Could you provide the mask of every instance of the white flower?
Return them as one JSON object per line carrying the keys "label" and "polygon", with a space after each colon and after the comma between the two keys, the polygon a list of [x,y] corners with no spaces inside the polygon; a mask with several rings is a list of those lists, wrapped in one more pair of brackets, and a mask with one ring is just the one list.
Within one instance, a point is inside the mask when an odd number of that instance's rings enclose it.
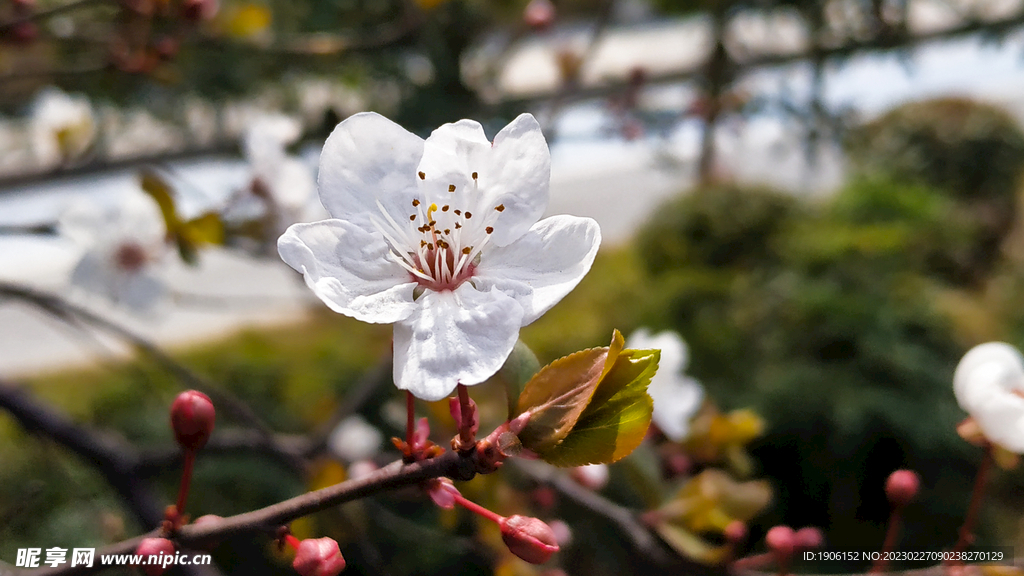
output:
{"label": "white flower", "polygon": [[353,415],[340,422],[332,432],[328,439],[328,445],[333,453],[347,462],[355,462],[368,459],[377,454],[383,441],[383,434],[359,415]]}
{"label": "white flower", "polygon": [[661,349],[659,368],[648,387],[648,393],[653,400],[653,420],[666,437],[674,441],[681,441],[688,435],[690,420],[701,405],[704,393],[703,388],[697,380],[683,374],[688,364],[688,347],[676,332],[666,331],[653,335],[645,328],[641,328],[628,338],[625,347],[629,349]]}
{"label": "white flower", "polygon": [[129,197],[116,206],[104,209],[90,202],[75,203],[61,214],[59,226],[61,233],[83,246],[86,250],[71,274],[71,284],[138,312],[149,312],[167,292],[164,282],[152,266],[163,257],[167,249],[165,224],[157,206],[150,198],[140,193]]}
{"label": "white flower", "polygon": [[97,125],[90,102],[84,97],[73,97],[53,87],[42,90],[33,104],[29,128],[33,151],[39,164],[43,166],[53,166],[83,154],[93,142],[97,129]]}
{"label": "white flower", "polygon": [[326,214],[316,198],[316,186],[311,169],[303,161],[287,154],[286,146],[301,136],[301,124],[295,119],[282,115],[265,114],[255,118],[246,130],[242,144],[243,150],[251,172],[250,180],[247,186],[229,199],[223,215],[228,221],[248,221],[267,218],[267,237],[276,240],[290,224],[324,218]]}
{"label": "white flower", "polygon": [[450,394],[458,384],[471,385],[484,381],[499,369],[517,341],[519,329],[535,320],[570,292],[589,270],[601,242],[598,224],[591,219],[560,215],[538,221],[548,202],[550,155],[537,121],[528,114],[521,115],[488,142],[479,123],[467,119],[439,127],[425,141],[375,113],[359,113],[342,122],[327,139],[320,159],[320,200],[334,219],[291,226],[278,242],[282,259],[304,275],[308,285],[332,310],[371,323],[394,323],[394,378],[398,387],[426,400],[438,400]]}
{"label": "white flower", "polygon": [[954,374],[954,392],[960,406],[972,416],[988,440],[1016,453],[1024,453],[1024,359],[1015,347],[1001,342],[989,342],[972,348],[961,360]]}

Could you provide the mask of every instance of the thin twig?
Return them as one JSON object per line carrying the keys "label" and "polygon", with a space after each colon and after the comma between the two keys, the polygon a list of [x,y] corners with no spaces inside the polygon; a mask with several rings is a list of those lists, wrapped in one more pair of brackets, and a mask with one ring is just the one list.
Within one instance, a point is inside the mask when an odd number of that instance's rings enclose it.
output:
{"label": "thin twig", "polygon": [[32,13],[5,23],[0,23],[0,35],[4,34],[20,24],[42,20],[68,12],[87,7],[91,5],[108,3],[111,0],[77,0],[67,4],[49,9]]}
{"label": "thin twig", "polygon": [[513,467],[539,483],[550,485],[563,496],[591,512],[612,522],[627,539],[638,555],[659,566],[670,566],[682,563],[684,559],[671,557],[659,540],[644,526],[639,522],[634,512],[607,499],[593,491],[583,487],[555,468],[539,462],[516,459]]}
{"label": "thin twig", "polygon": [[[212,542],[241,534],[271,534],[280,526],[285,525],[298,518],[375,494],[418,484],[425,480],[444,476],[458,480],[470,480],[476,475],[477,461],[475,452],[465,458],[454,452],[449,452],[435,458],[410,464],[397,461],[365,477],[348,481],[286,500],[261,509],[225,518],[218,522],[200,525],[185,525],[172,538],[179,548],[202,549]],[[91,567],[77,566],[73,568],[68,566],[17,572],[26,576],[58,576],[96,573],[108,567],[97,562]],[[132,553],[144,538],[161,536],[159,529],[146,534],[114,544],[97,551],[96,556]]]}
{"label": "thin twig", "polygon": [[25,301],[60,318],[76,317],[94,326],[104,330],[130,343],[150,357],[189,387],[206,393],[219,405],[241,422],[260,433],[268,447],[279,453],[282,457],[294,459],[294,467],[301,470],[306,464],[290,452],[276,445],[274,433],[249,406],[232,394],[200,376],[174,359],[154,344],[124,327],[99,315],[67,301],[60,297],[18,284],[0,281],[0,295]]}

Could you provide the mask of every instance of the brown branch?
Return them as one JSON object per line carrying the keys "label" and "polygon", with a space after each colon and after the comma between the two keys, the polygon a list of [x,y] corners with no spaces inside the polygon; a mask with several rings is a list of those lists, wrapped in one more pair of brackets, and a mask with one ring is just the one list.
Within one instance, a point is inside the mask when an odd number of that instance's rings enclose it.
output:
{"label": "brown branch", "polygon": [[46,406],[24,389],[0,380],[0,408],[6,411],[27,431],[50,439],[65,447],[96,467],[101,474],[126,503],[140,524],[150,526],[159,524],[163,518],[163,510],[157,499],[133,472],[138,462],[138,455],[133,447],[121,438],[104,434],[76,423]]}
{"label": "brown branch", "polygon": [[379,388],[391,382],[392,374],[392,356],[389,352],[376,366],[362,376],[353,389],[345,398],[345,402],[338,407],[329,419],[319,426],[309,437],[307,444],[302,452],[307,458],[315,456],[325,451],[331,434],[341,421],[359,411],[371,398]]}
{"label": "brown branch", "polygon": [[38,21],[68,12],[87,7],[96,4],[105,4],[111,0],[76,0],[76,1],[49,9],[29,14],[19,18],[16,18],[8,22],[0,23],[0,35],[21,24]]}
{"label": "brown branch", "polygon": [[292,466],[298,470],[304,470],[306,462],[282,447],[277,445],[273,431],[241,400],[229,392],[215,385],[178,362],[154,344],[124,327],[101,316],[67,301],[58,296],[14,283],[0,281],[0,295],[25,301],[63,320],[70,318],[77,318],[114,335],[133,345],[154,360],[187,386],[203,392],[210,396],[216,404],[237,419],[260,433],[268,448],[276,452],[278,456],[293,461]]}
{"label": "brown branch", "polygon": [[[979,33],[1008,34],[1024,26],[1024,11],[1007,18],[993,21],[972,21],[950,29],[917,34],[887,35],[838,45],[815,48],[814,53],[826,61],[846,58],[862,52],[887,52],[907,49],[938,40],[948,40]],[[735,76],[761,69],[808,61],[812,55],[810,51],[791,54],[768,54],[735,61]],[[579,87],[565,97],[566,103],[602,97],[630,88],[629,79],[621,79],[583,87]],[[659,85],[689,81],[702,77],[706,63],[701,63],[693,68],[649,76],[644,82],[648,85]],[[543,103],[551,98],[552,94],[535,94],[501,100],[489,107],[529,108]]]}
{"label": "brown branch", "polygon": [[541,462],[518,459],[514,460],[514,469],[536,482],[549,485],[564,497],[590,512],[611,522],[626,539],[638,558],[660,569],[671,567],[687,574],[721,574],[721,570],[696,563],[670,552],[652,532],[639,521],[635,512],[605,498],[599,494],[580,485],[556,468]]}
{"label": "brown branch", "polygon": [[[171,538],[179,547],[189,549],[202,549],[211,543],[231,536],[245,534],[272,534],[281,526],[301,517],[382,492],[415,485],[431,478],[446,477],[462,481],[473,479],[477,472],[478,460],[475,452],[465,457],[455,452],[449,452],[432,459],[407,465],[397,461],[363,478],[351,480],[319,490],[301,495],[261,509],[226,518],[219,522],[199,526],[186,525]],[[27,576],[58,576],[95,573],[109,567],[98,565],[101,555],[130,554],[137,548],[142,539],[161,535],[158,529],[146,534],[105,547],[96,553],[97,562],[91,568],[66,566],[15,572]]]}

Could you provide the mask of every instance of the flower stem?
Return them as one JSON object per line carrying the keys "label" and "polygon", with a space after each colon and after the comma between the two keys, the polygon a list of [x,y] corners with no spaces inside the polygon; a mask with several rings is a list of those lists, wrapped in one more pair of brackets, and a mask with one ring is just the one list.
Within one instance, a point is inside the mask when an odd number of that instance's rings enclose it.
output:
{"label": "flower stem", "polygon": [[887,530],[880,557],[874,562],[869,574],[880,574],[886,571],[887,567],[887,562],[885,559],[888,553],[893,550],[899,531],[901,517],[900,512],[902,507],[897,505],[892,507]]}
{"label": "flower stem", "polygon": [[176,507],[176,511],[179,518],[183,515],[192,477],[196,451],[189,449],[185,449],[184,456],[183,467],[179,492]]}
{"label": "flower stem", "polygon": [[414,443],[415,421],[414,398],[411,392],[407,392],[407,397],[406,401],[407,407],[407,434],[406,441],[409,447],[412,448]]}
{"label": "flower stem", "polygon": [[977,474],[965,520],[959,531],[959,539],[954,548],[954,552],[963,552],[973,539],[973,530],[978,517],[989,471],[993,462],[993,448],[992,444],[987,444]]}
{"label": "flower stem", "polygon": [[468,394],[467,387],[459,383],[457,387],[459,399],[461,407],[461,422],[459,422],[459,435],[463,446],[471,446],[475,441],[474,435],[472,430],[473,418],[473,411]]}
{"label": "flower stem", "polygon": [[467,499],[459,493],[453,493],[456,503],[473,512],[496,523],[500,523],[503,519],[502,516],[486,508]]}

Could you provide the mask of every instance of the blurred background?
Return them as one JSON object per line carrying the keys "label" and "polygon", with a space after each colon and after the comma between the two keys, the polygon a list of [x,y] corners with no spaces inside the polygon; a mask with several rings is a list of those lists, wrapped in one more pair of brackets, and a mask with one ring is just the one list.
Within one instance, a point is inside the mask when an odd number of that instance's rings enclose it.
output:
{"label": "blurred background", "polygon": [[[491,136],[521,112],[533,112],[545,130],[552,155],[551,213],[595,217],[605,238],[593,270],[570,296],[520,335],[542,365],[581,348],[606,345],[611,331],[675,331],[686,343],[681,364],[662,369],[687,380],[678,432],[658,425],[638,452],[592,477],[517,466],[469,482],[463,492],[504,514],[527,513],[564,524],[562,551],[550,565],[531,567],[507,554],[496,529],[461,513],[438,510],[416,490],[375,497],[294,523],[296,535],[337,537],[353,574],[646,574],[658,569],[701,574],[726,555],[725,526],[739,519],[751,532],[736,554],[761,553],[763,533],[774,524],[820,527],[835,549],[880,549],[890,508],[882,484],[897,467],[920,472],[922,491],[905,513],[902,549],[950,549],[964,516],[981,451],[956,435],[964,416],[952,393],[952,371],[967,348],[992,339],[1024,345],[1024,238],[1021,198],[1024,161],[1024,1],[1002,0],[0,0],[0,409],[0,561],[12,564],[18,548],[102,546],[148,530],[175,493],[178,469],[166,421],[167,406],[180,389],[205,385],[251,408],[219,412],[220,443],[200,456],[189,508],[194,516],[235,514],[330,484],[398,457],[386,439],[403,433],[405,400],[390,383],[390,327],[361,324],[328,311],[276,255],[276,237],[291,223],[324,218],[314,191],[320,145],[337,123],[357,111],[376,110],[423,137],[444,122],[476,118]],[[1024,476],[1007,460],[991,479],[978,535],[981,544],[1023,545]],[[289,562],[265,537],[222,542],[213,555],[222,574],[292,574]],[[587,506],[581,488],[630,513],[671,559],[651,557],[606,510]],[[56,420],[103,439],[110,451],[86,450],[47,428]],[[505,415],[500,383],[473,388],[493,425]],[[445,405],[423,406],[441,440],[454,431]],[[256,422],[275,432],[276,443],[246,440]],[[128,493],[117,477],[140,481],[147,494]],[[838,570],[830,564],[797,567],[804,571]]]}

